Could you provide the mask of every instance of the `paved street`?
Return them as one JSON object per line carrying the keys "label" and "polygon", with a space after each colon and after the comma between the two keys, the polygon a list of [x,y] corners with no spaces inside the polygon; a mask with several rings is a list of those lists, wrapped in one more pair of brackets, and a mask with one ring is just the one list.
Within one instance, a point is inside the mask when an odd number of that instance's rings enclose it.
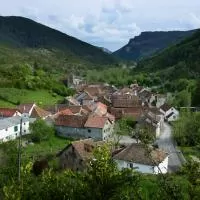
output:
{"label": "paved street", "polygon": [[168,153],[169,153],[169,161],[168,168],[169,172],[173,172],[175,171],[181,166],[182,162],[180,159],[181,156],[183,156],[181,152],[177,150],[174,144],[173,138],[172,137],[172,133],[171,126],[169,124],[165,123],[164,122],[164,126],[162,132],[161,130],[161,135],[159,139],[157,141],[158,147],[162,149]]}

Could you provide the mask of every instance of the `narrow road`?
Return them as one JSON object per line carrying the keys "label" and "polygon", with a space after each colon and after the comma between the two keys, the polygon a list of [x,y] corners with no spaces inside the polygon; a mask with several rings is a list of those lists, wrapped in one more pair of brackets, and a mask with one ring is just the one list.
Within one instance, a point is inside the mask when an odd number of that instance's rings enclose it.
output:
{"label": "narrow road", "polygon": [[170,125],[166,123],[164,123],[164,126],[162,130],[161,131],[161,135],[157,141],[158,147],[163,150],[167,152],[169,154],[168,171],[170,172],[174,172],[178,170],[182,164],[182,162],[180,158],[181,156],[183,157],[182,153],[179,151],[177,151],[177,150],[172,137],[172,129]]}

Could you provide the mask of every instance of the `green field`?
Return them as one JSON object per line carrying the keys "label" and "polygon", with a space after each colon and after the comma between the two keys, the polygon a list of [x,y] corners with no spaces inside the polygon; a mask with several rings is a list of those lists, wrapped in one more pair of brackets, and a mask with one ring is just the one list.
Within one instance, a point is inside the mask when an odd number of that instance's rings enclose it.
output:
{"label": "green field", "polygon": [[18,104],[23,103],[31,103],[33,102],[39,105],[40,106],[49,105],[53,105],[59,101],[63,101],[63,97],[56,95],[55,95],[50,92],[46,90],[35,90],[37,91],[31,90],[22,89],[10,88],[0,88],[0,107],[14,107]]}
{"label": "green field", "polygon": [[36,156],[38,157],[47,155],[52,154],[56,155],[56,153],[57,153],[61,150],[67,145],[70,143],[70,140],[63,138],[58,137],[56,136],[52,136],[49,140],[40,142],[41,143],[35,143],[31,145],[30,144],[25,147],[24,146],[23,153],[24,155],[29,156]]}

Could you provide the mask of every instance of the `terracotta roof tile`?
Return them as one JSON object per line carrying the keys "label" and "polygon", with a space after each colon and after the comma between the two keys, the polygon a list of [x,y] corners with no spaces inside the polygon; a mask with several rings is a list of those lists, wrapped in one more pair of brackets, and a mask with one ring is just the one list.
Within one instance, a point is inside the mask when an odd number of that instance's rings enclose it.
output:
{"label": "terracotta roof tile", "polygon": [[93,116],[89,116],[84,126],[84,127],[97,128],[102,128],[106,125],[105,124],[108,120],[108,118],[107,117]]}
{"label": "terracotta roof tile", "polygon": [[51,115],[51,113],[37,106],[36,105],[33,109],[32,114],[31,112],[31,117],[36,118],[45,118]]}
{"label": "terracotta roof tile", "polygon": [[113,95],[111,98],[112,106],[117,108],[134,107],[140,105],[141,105],[141,101],[138,99],[140,98],[134,95]]}
{"label": "terracotta roof tile", "polygon": [[0,117],[11,117],[15,115],[15,113],[19,112],[18,109],[6,108],[0,108]]}
{"label": "terracotta roof tile", "polygon": [[83,128],[85,123],[87,119],[87,116],[73,115],[60,115],[55,121],[55,125],[60,126],[72,127],[77,128]]}
{"label": "terracotta roof tile", "polygon": [[72,111],[69,109],[63,109],[63,110],[57,113],[57,115],[73,115]]}

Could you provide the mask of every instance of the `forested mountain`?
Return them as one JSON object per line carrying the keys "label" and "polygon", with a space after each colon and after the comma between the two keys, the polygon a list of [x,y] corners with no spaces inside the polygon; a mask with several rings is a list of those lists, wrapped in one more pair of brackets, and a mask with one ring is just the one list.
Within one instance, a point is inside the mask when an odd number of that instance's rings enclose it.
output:
{"label": "forested mountain", "polygon": [[158,52],[175,43],[179,42],[183,39],[191,35],[194,31],[194,30],[190,31],[171,31],[165,32],[161,31],[151,32],[143,32],[138,36],[137,36],[132,39],[130,39],[129,43],[112,54],[123,59],[131,60],[135,60],[135,61],[152,56],[154,53]]}
{"label": "forested mountain", "polygon": [[181,42],[172,46],[168,48],[162,52],[152,57],[142,61],[139,63],[138,68],[139,70],[152,71],[150,72],[161,70],[167,70],[172,71],[176,79],[178,74],[179,75],[185,77],[198,77],[200,74],[200,29],[199,29],[191,36],[187,38]]}
{"label": "forested mountain", "polygon": [[72,72],[81,72],[86,73],[87,69],[93,69],[106,68],[115,65],[118,61],[110,55],[98,47],[96,47],[58,31],[23,17],[4,17],[0,16],[0,87],[10,87],[32,89],[47,89],[55,91],[64,91],[61,80],[66,79],[68,74]]}
{"label": "forested mountain", "polygon": [[55,52],[59,52],[61,59],[64,59],[68,63],[85,63],[104,64],[111,64],[115,62],[115,59],[111,56],[104,52],[99,48],[82,41],[58,31],[48,27],[26,18],[20,17],[4,17],[0,16],[0,47],[4,45],[14,48],[16,48],[18,52],[22,49],[29,48],[29,55],[33,50],[33,56],[35,56],[35,51],[38,49],[46,49],[48,50],[47,54],[53,54],[54,57]]}
{"label": "forested mountain", "polygon": [[[161,88],[166,92],[171,92],[176,94],[175,98],[177,102],[176,103],[177,106],[189,106],[191,105],[196,106],[200,106],[200,28],[191,36],[179,43],[172,46],[168,48],[156,55],[150,58],[144,60],[140,62],[134,72],[135,73],[145,73],[152,85],[157,85]],[[157,82],[152,82],[152,77],[154,77]]]}

